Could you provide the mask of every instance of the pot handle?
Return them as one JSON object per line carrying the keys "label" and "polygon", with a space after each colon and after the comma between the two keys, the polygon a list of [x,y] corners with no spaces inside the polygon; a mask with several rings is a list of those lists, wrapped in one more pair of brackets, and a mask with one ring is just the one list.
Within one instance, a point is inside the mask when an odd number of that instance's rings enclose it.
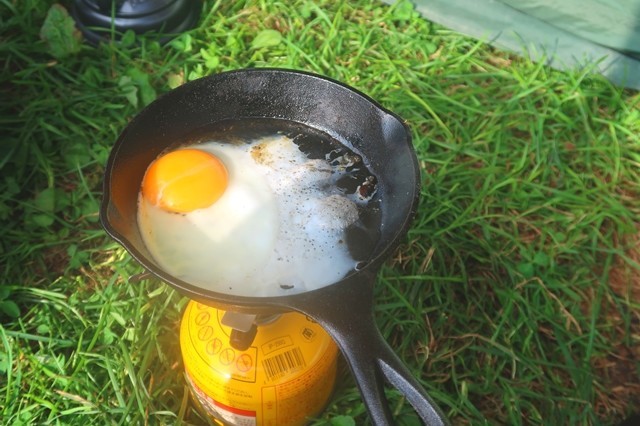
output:
{"label": "pot handle", "polygon": [[363,398],[373,424],[377,426],[391,425],[395,424],[384,391],[384,378],[392,386],[403,394],[426,425],[437,426],[450,424],[443,413],[388,344],[376,326],[373,308],[373,287],[376,274],[360,271],[351,278],[326,288],[321,297],[312,298],[298,308],[319,323],[334,339],[345,357]]}

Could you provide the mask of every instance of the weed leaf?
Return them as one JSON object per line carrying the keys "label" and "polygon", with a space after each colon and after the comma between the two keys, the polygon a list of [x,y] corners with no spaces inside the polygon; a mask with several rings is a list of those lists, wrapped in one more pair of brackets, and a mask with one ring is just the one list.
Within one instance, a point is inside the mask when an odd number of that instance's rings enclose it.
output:
{"label": "weed leaf", "polygon": [[179,51],[184,52],[190,52],[192,49],[192,38],[190,34],[183,34],[170,42],[169,45]]}
{"label": "weed leaf", "polygon": [[118,85],[122,93],[132,106],[137,107],[138,105],[138,98],[137,94],[138,90],[133,83],[131,77],[127,76],[123,76],[118,80]]}
{"label": "weed leaf", "polygon": [[205,60],[205,66],[209,69],[214,69],[218,67],[219,63],[219,57],[214,54],[210,52],[203,48],[200,52],[202,56]]}
{"label": "weed leaf", "polygon": [[46,228],[52,225],[54,221],[54,219],[51,215],[47,214],[38,213],[36,214],[31,215],[31,220],[35,225]]}
{"label": "weed leaf", "polygon": [[84,143],[78,141],[72,144],[65,146],[63,150],[64,154],[64,159],[66,163],[70,168],[74,168],[83,166],[91,161],[91,147]]}
{"label": "weed leaf", "polygon": [[550,265],[550,259],[549,257],[546,253],[542,252],[538,252],[534,255],[533,262],[534,264],[539,266],[543,266],[545,267]]}
{"label": "weed leaf", "polygon": [[516,267],[518,272],[522,274],[524,278],[529,279],[533,277],[535,273],[534,265],[532,263],[526,262],[521,262]]}
{"label": "weed leaf", "polygon": [[53,224],[54,220],[54,215],[56,200],[55,190],[52,188],[48,188],[36,194],[33,205],[35,207],[35,211],[27,217],[30,222],[40,227],[47,227]]}
{"label": "weed leaf", "polygon": [[0,286],[0,301],[4,300],[8,298],[11,292],[9,288],[9,287],[1,285]]}
{"label": "weed leaf", "polygon": [[66,9],[62,6],[58,4],[53,4],[49,10],[40,31],[40,36],[45,42],[51,55],[58,59],[64,58],[81,50],[82,36],[79,30],[76,29],[74,20],[69,15]]}
{"label": "weed leaf", "polygon": [[204,72],[202,64],[198,64],[189,72],[188,76],[188,80],[190,81],[195,80],[204,76]]}
{"label": "weed leaf", "polygon": [[47,188],[36,195],[35,200],[35,205],[37,209],[43,212],[50,213],[52,214],[54,212],[55,204],[55,192],[53,188]]}
{"label": "weed leaf", "polygon": [[254,39],[251,44],[251,49],[257,49],[276,46],[282,41],[282,37],[281,33],[275,30],[271,29],[267,29],[258,33]]}
{"label": "weed leaf", "polygon": [[151,84],[149,80],[149,75],[146,73],[136,68],[130,68],[127,72],[127,76],[131,77],[131,80],[139,90],[140,96],[143,106],[147,105],[156,99],[157,95],[155,90]]}
{"label": "weed leaf", "polygon": [[414,14],[414,7],[412,2],[407,0],[400,0],[394,5],[393,9],[393,15],[392,15],[395,20],[402,21],[407,21],[411,19]]}
{"label": "weed leaf", "polygon": [[8,357],[6,353],[0,350],[0,373],[6,373],[9,369],[9,361]]}
{"label": "weed leaf", "polygon": [[330,420],[330,424],[333,426],[355,426],[355,422],[352,416],[341,415],[339,416],[334,417]]}
{"label": "weed leaf", "polygon": [[78,249],[77,244],[71,244],[67,249],[67,254],[69,257],[69,268],[78,268],[82,266],[88,259],[88,253],[84,251]]}
{"label": "weed leaf", "polygon": [[135,44],[136,36],[135,32],[133,30],[129,29],[124,32],[124,33],[120,41],[120,46],[124,48],[132,46]]}
{"label": "weed leaf", "polygon": [[8,300],[2,300],[4,301],[0,301],[0,313],[12,318],[18,318],[20,315],[20,311],[18,306],[15,302]]}
{"label": "weed leaf", "polygon": [[45,335],[49,333],[50,332],[50,328],[48,324],[40,324],[36,329],[37,333],[41,335]]}

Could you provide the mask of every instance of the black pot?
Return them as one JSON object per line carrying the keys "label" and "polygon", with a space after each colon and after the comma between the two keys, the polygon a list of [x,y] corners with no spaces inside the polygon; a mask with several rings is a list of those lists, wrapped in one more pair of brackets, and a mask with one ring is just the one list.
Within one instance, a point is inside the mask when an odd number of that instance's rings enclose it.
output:
{"label": "black pot", "polygon": [[[384,379],[404,395],[425,423],[432,425],[447,424],[445,417],[386,342],[375,325],[373,311],[373,288],[379,268],[406,233],[417,207],[419,194],[419,168],[409,132],[403,121],[363,94],[336,81],[307,73],[277,69],[253,69],[222,73],[188,83],[164,95],[145,108],[123,131],[111,152],[105,175],[101,220],[107,232],[127,249],[131,255],[149,271],[190,298],[226,310],[259,314],[293,310],[306,314],[322,325],[338,344],[353,373],[373,422],[378,425],[391,424],[392,419],[383,386]],[[380,203],[381,219],[379,236],[365,262],[339,282],[317,290],[282,297],[242,297],[209,291],[192,285],[168,274],[154,261],[143,243],[136,220],[138,192],[147,166],[162,152],[198,129],[229,121],[279,119],[283,126],[302,126],[328,135],[361,155],[378,179],[376,199]]]}
{"label": "black pot", "polygon": [[117,40],[126,30],[132,30],[137,34],[142,34],[152,30],[165,35],[160,40],[164,42],[194,26],[200,14],[201,2],[190,0],[74,0],[71,11],[78,27],[82,32],[87,40],[93,44],[110,39],[110,33],[112,26]]}

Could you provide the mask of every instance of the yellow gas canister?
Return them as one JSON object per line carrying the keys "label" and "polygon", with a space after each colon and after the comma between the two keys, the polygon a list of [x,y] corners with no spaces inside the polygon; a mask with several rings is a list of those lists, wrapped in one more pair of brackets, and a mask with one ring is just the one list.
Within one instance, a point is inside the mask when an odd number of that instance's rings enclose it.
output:
{"label": "yellow gas canister", "polygon": [[337,346],[328,334],[316,323],[304,315],[294,312],[281,314],[271,321],[258,327],[256,335],[248,349],[241,351],[230,345],[231,328],[223,325],[222,318],[225,312],[190,300],[182,319],[180,334],[180,344],[188,382],[195,400],[205,413],[219,423],[227,425],[266,426],[303,425],[311,418],[320,414],[328,402],[334,387],[337,373]]}

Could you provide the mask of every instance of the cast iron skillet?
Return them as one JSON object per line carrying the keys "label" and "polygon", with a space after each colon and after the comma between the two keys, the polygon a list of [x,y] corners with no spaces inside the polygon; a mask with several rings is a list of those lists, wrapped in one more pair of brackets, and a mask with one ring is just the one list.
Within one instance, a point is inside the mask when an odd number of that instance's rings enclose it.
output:
{"label": "cast iron skillet", "polygon": [[[426,424],[433,425],[447,424],[447,419],[388,345],[376,327],[373,314],[373,286],[380,266],[407,231],[416,209],[419,195],[419,170],[409,131],[400,119],[363,94],[338,82],[312,74],[280,69],[247,69],[218,74],[188,83],[162,96],[145,108],[123,131],[112,150],[105,173],[101,220],[108,234],[124,246],[143,267],[190,298],[218,308],[256,314],[295,310],[308,315],[322,325],[340,347],[353,373],[373,422],[377,425],[393,424],[383,385],[385,380],[403,394]],[[377,178],[381,214],[380,236],[369,257],[359,268],[340,281],[321,289],[281,297],[241,297],[214,292],[191,285],[170,275],[155,263],[142,241],[136,219],[137,197],[146,168],[161,152],[197,129],[228,120],[250,120],[277,119],[323,132],[362,155]]]}

